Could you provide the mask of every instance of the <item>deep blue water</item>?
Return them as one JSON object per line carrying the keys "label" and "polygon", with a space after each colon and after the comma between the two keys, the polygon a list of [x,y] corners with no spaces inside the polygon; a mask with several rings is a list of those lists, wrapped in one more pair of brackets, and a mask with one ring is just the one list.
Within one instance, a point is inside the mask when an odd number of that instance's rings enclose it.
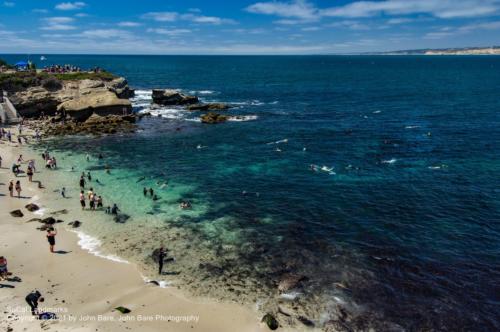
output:
{"label": "deep blue water", "polygon": [[[99,66],[126,77],[133,87],[143,90],[159,87],[179,88],[188,91],[214,91],[200,96],[208,100],[239,103],[233,113],[259,116],[255,121],[233,122],[212,126],[180,118],[163,120],[152,118],[140,123],[145,132],[130,136],[100,139],[95,150],[113,157],[116,162],[136,170],[139,159],[142,173],[158,176],[158,165],[165,167],[169,177],[198,186],[193,196],[201,195],[213,208],[189,224],[208,223],[222,216],[231,216],[234,221],[226,226],[245,231],[259,249],[252,253],[240,252],[239,264],[274,266],[295,259],[294,269],[310,272],[308,276],[318,292],[327,292],[345,265],[337,264],[332,272],[328,261],[338,260],[332,253],[344,254],[349,275],[342,280],[351,287],[350,298],[367,307],[373,320],[390,321],[408,330],[492,331],[500,328],[500,57],[324,56],[253,57],[193,56],[48,56],[47,63],[69,63],[83,67]],[[309,168],[311,164],[333,168],[334,174]],[[269,269],[253,277],[272,278],[277,272]],[[3,56],[9,61],[20,60],[20,56]],[[192,148],[199,144],[208,147],[199,152]],[[289,143],[266,144],[287,138]],[[84,142],[79,145],[84,149],[95,142]]]}

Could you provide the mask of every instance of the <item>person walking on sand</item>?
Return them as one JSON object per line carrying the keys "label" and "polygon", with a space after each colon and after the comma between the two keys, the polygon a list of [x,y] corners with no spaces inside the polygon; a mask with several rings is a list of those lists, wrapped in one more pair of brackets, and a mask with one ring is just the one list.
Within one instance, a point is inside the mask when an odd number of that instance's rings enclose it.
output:
{"label": "person walking on sand", "polygon": [[80,193],[80,203],[83,211],[85,209],[85,205],[86,205],[85,201],[85,197],[83,189]]}
{"label": "person walking on sand", "polygon": [[0,155],[0,169],[2,164],[2,159]]}
{"label": "person walking on sand", "polygon": [[25,298],[25,300],[28,304],[30,306],[32,315],[37,315],[38,313],[38,302],[44,302],[44,299],[39,291],[36,290],[28,294]]}
{"label": "person walking on sand", "polygon": [[4,280],[8,275],[7,263],[7,259],[3,256],[0,256],[0,281]]}
{"label": "person walking on sand", "polygon": [[80,177],[79,185],[80,183],[80,188],[83,190],[85,187],[85,179],[83,175]]}
{"label": "person walking on sand", "polygon": [[55,228],[51,227],[47,229],[47,233],[46,236],[49,243],[50,251],[52,253],[54,253],[55,239],[56,234],[57,236],[57,232]]}
{"label": "person walking on sand", "polygon": [[87,172],[87,178],[90,183],[92,180],[92,178],[90,172]]}
{"label": "person walking on sand", "polygon": [[21,185],[19,179],[17,182],[16,180],[15,188],[18,195],[18,198],[20,198],[20,195],[22,190]]}
{"label": "person walking on sand", "polygon": [[61,196],[64,198],[66,198],[65,194],[66,190],[64,186],[61,191]]}
{"label": "person walking on sand", "polygon": [[9,188],[10,197],[13,197],[14,185],[14,183],[12,179],[9,183],[9,185],[8,190]]}
{"label": "person walking on sand", "polygon": [[119,209],[116,204],[117,203],[114,203],[112,208],[111,210],[111,214],[116,215],[118,214]]}
{"label": "person walking on sand", "polygon": [[32,183],[33,171],[33,170],[30,165],[29,167],[28,165],[27,170],[27,175],[30,183],[31,181]]}
{"label": "person walking on sand", "polygon": [[162,273],[163,266],[166,255],[166,253],[164,248],[163,246],[159,248],[158,257],[159,274],[161,275]]}
{"label": "person walking on sand", "polygon": [[93,193],[89,195],[89,206],[90,210],[95,210],[95,193],[94,195]]}

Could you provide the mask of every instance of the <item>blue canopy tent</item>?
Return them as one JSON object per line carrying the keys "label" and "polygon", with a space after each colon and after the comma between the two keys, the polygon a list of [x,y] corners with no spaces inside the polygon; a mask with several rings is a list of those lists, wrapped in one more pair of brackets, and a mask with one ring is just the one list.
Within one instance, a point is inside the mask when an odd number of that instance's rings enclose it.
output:
{"label": "blue canopy tent", "polygon": [[28,67],[28,62],[22,61],[20,61],[16,63],[15,62],[14,66],[14,68],[15,66],[17,70],[26,70]]}

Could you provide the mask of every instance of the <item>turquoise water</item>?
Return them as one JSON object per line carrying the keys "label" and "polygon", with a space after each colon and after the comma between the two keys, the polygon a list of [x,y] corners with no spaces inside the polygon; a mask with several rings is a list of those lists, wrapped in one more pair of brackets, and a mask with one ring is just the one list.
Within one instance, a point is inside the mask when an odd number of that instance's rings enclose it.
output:
{"label": "turquoise water", "polygon": [[[330,320],[342,321],[342,309],[350,318],[341,323],[352,329],[371,327],[386,329],[491,331],[500,329],[500,230],[499,175],[500,157],[500,57],[375,57],[311,56],[307,57],[53,56],[46,62],[69,63],[87,68],[97,65],[124,76],[139,91],[134,101],[136,112],[148,108],[150,88],[177,88],[197,94],[206,101],[230,102],[238,106],[231,113],[248,116],[246,121],[210,126],[197,122],[198,114],[170,108],[157,110],[154,117],[141,120],[137,134],[99,138],[69,138],[45,143],[57,155],[62,156],[65,165],[90,170],[103,184],[99,188],[107,201],[116,202],[131,218],[124,224],[93,225],[93,232],[105,237],[104,244],[149,266],[148,253],[161,241],[174,252],[176,259],[168,279],[199,294],[261,304],[264,309],[282,303],[275,286],[286,272],[308,276],[298,297],[288,306],[321,326]],[[153,187],[160,199],[156,201],[143,197],[142,187]],[[193,211],[179,210],[180,200],[192,201]],[[113,167],[110,175],[95,166],[104,162]],[[84,158],[88,152],[93,158],[88,164]],[[77,190],[78,179],[75,175],[73,190]]]}

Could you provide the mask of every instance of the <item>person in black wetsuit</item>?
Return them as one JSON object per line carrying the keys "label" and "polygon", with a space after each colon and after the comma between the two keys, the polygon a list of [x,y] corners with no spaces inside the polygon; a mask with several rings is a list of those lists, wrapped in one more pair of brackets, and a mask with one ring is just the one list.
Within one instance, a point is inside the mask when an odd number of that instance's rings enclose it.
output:
{"label": "person in black wetsuit", "polygon": [[153,188],[149,188],[149,192],[152,198],[154,196],[154,192]]}
{"label": "person in black wetsuit", "polygon": [[44,299],[39,291],[36,290],[32,292],[25,297],[26,302],[27,302],[31,309],[32,315],[37,315],[38,313],[38,302],[44,302]]}
{"label": "person in black wetsuit", "polygon": [[144,186],[143,191],[144,196],[147,196],[148,191],[146,187],[145,188]]}
{"label": "person in black wetsuit", "polygon": [[85,179],[83,174],[80,178],[79,185],[80,183],[80,188],[83,189],[85,188]]}
{"label": "person in black wetsuit", "polygon": [[164,246],[160,247],[158,255],[159,273],[161,276],[163,267],[165,256],[166,258],[166,253],[163,247]]}
{"label": "person in black wetsuit", "polygon": [[113,207],[111,209],[111,214],[116,215],[118,214],[119,209],[116,204],[113,204]]}

